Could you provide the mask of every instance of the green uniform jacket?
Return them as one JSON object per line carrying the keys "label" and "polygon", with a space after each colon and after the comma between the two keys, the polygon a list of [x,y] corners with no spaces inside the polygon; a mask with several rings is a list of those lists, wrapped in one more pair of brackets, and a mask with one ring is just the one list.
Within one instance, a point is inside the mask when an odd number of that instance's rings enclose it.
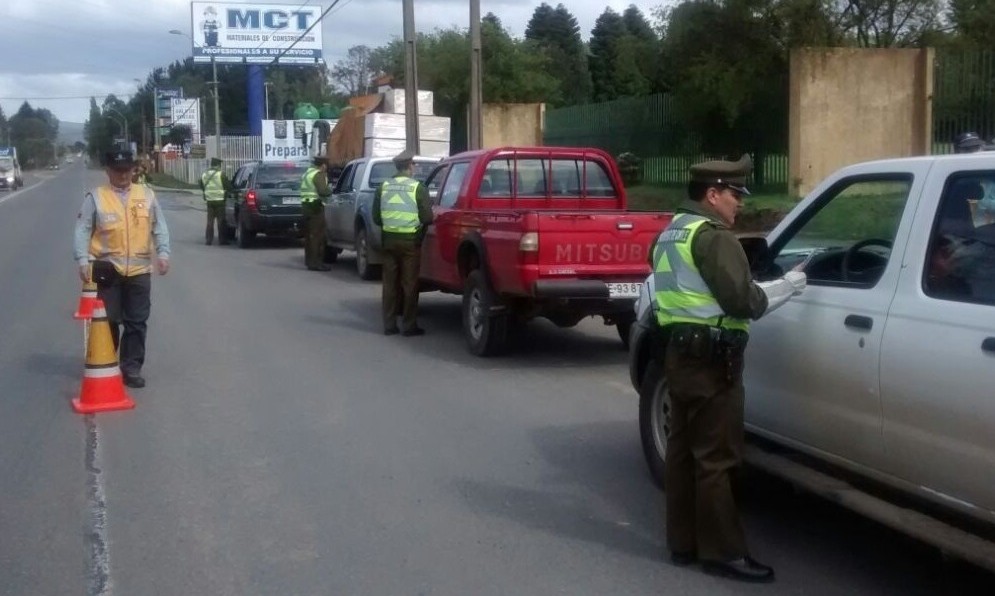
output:
{"label": "green uniform jacket", "polygon": [[[744,319],[758,319],[766,311],[768,302],[765,294],[753,281],[747,257],[739,241],[729,228],[696,201],[685,200],[676,211],[699,215],[709,219],[693,239],[691,249],[695,265],[721,308],[727,316]],[[656,243],[655,239],[650,258],[650,268],[656,267],[653,261]]]}
{"label": "green uniform jacket", "polygon": [[[416,235],[419,242],[425,227],[432,223],[434,216],[431,206],[431,201],[426,186],[419,182],[416,192],[416,199],[421,227],[421,231]],[[382,228],[383,224],[381,213],[381,206],[382,184],[376,188],[372,208],[372,216],[374,224]],[[406,234],[399,234],[388,232],[382,232],[383,240],[408,238],[412,235]],[[398,173],[395,176],[403,174]]]}
{"label": "green uniform jacket", "polygon": [[329,185],[328,180],[327,173],[323,171],[319,171],[315,176],[313,181],[314,181],[315,188],[320,198],[328,197],[332,194],[332,190]]}

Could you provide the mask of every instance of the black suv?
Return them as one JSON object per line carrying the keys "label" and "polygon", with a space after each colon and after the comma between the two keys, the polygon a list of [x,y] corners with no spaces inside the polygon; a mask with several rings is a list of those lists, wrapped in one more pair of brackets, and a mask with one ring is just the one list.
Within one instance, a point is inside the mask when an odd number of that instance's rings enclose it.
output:
{"label": "black suv", "polygon": [[301,179],[309,164],[305,162],[256,162],[245,163],[236,172],[232,181],[232,189],[225,207],[225,218],[229,233],[241,249],[250,246],[258,233],[274,236],[302,237],[303,231],[303,218],[301,206],[300,185]]}

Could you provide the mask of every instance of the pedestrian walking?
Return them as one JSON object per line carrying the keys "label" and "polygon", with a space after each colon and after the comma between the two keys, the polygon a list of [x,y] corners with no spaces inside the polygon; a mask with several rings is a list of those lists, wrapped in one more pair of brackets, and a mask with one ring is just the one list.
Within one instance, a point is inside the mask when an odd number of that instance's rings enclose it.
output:
{"label": "pedestrian walking", "polygon": [[205,244],[209,246],[213,244],[215,226],[216,222],[219,245],[228,245],[230,240],[225,218],[225,199],[231,188],[230,182],[222,167],[223,163],[220,158],[211,158],[210,168],[201,175],[200,185],[206,205],[206,217]]}
{"label": "pedestrian walking", "polygon": [[[425,331],[417,325],[418,290],[421,244],[425,227],[432,223],[433,217],[428,191],[424,184],[412,178],[414,153],[406,150],[392,160],[398,172],[376,189],[372,209],[373,222],[382,228],[383,275],[382,298],[384,335],[393,335],[399,332],[406,336],[424,335]],[[396,318],[401,314],[403,331],[398,328]]]}
{"label": "pedestrian walking", "polygon": [[753,163],[746,154],[738,162],[710,161],[692,166],[687,200],[679,207],[670,225],[658,237],[652,254],[657,322],[667,342],[663,363],[671,404],[665,463],[667,541],[673,563],[686,566],[700,561],[706,572],[746,581],[765,582],[774,580],[774,570],[750,557],[732,489],[731,476],[741,465],[744,436],[743,358],[748,338],[749,321],[772,311],[806,286],[806,274],[792,271],[772,283],[754,283],[745,251],[731,230],[744,196],[749,194],[745,184]]}
{"label": "pedestrian walking", "polygon": [[139,388],[146,386],[141,371],[145,361],[147,322],[150,312],[151,271],[154,265],[160,275],[165,275],[170,269],[170,245],[167,224],[157,198],[149,186],[131,183],[136,164],[130,151],[106,153],[104,162],[108,183],[86,193],[76,221],[74,237],[74,255],[79,268],[79,276],[85,282],[96,281],[98,296],[104,303],[111,327],[115,348],[119,350],[119,362],[124,382],[128,387]]}
{"label": "pedestrian walking", "polygon": [[324,198],[331,195],[331,189],[327,180],[327,157],[314,157],[313,163],[302,176],[300,187],[302,210],[305,222],[305,263],[308,270],[319,271],[327,271],[331,269],[330,265],[324,262],[324,252],[326,248],[326,224],[324,216]]}

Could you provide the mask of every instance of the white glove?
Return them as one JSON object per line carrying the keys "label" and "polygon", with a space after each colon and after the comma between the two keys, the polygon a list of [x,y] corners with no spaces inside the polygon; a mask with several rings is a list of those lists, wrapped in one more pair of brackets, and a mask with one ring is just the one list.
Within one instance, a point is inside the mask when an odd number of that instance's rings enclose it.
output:
{"label": "white glove", "polygon": [[794,287],[791,282],[784,278],[780,278],[774,281],[757,283],[767,297],[768,304],[766,309],[761,316],[765,316],[784,304],[791,298],[795,291]]}
{"label": "white glove", "polygon": [[800,295],[807,286],[807,276],[804,272],[796,271],[789,271],[784,275],[783,279],[792,285],[794,289],[793,295]]}

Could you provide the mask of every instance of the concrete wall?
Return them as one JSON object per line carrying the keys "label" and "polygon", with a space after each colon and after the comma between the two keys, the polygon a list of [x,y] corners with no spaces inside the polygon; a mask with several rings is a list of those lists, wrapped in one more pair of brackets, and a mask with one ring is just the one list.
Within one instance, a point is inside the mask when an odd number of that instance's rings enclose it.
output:
{"label": "concrete wall", "polygon": [[866,160],[929,154],[932,125],[933,49],[896,49],[804,48],[792,51],[790,62],[789,191],[803,197],[825,177],[841,167]]}
{"label": "concrete wall", "polygon": [[542,146],[545,104],[483,104],[481,118],[482,124],[482,142],[483,148],[492,148],[506,146]]}

